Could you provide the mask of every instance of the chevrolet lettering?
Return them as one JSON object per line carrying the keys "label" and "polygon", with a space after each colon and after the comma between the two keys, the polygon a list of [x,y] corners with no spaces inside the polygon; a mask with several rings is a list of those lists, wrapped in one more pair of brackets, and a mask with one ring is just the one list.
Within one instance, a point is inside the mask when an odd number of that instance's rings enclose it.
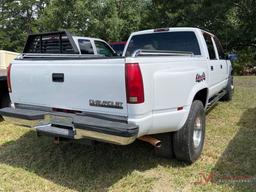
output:
{"label": "chevrolet lettering", "polygon": [[122,109],[123,107],[122,105],[124,104],[121,102],[107,101],[95,100],[91,99],[90,98],[89,103],[90,106],[101,107],[113,108]]}

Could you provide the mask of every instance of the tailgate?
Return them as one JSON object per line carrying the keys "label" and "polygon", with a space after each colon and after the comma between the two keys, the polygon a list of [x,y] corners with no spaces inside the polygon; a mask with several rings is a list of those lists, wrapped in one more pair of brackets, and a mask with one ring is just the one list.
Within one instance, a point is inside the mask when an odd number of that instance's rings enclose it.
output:
{"label": "tailgate", "polygon": [[11,74],[11,82],[12,88],[11,99],[13,103],[25,104],[39,106],[54,108],[66,109],[82,111],[127,116],[127,110],[125,84],[125,58],[116,58],[114,59],[92,59],[44,60],[16,60],[12,63]]}

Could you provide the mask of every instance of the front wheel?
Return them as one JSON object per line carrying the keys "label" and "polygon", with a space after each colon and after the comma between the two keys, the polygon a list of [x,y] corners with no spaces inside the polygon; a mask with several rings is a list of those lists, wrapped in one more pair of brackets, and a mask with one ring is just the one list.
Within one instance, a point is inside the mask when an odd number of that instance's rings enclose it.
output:
{"label": "front wheel", "polygon": [[198,159],[201,154],[203,147],[205,135],[205,112],[204,107],[202,102],[198,100],[196,100],[192,102],[191,108],[188,117],[184,126],[178,131],[173,133],[173,148],[175,157],[179,160],[186,162],[190,164],[194,162]]}
{"label": "front wheel", "polygon": [[231,75],[228,80],[228,83],[226,89],[225,87],[226,93],[221,99],[221,101],[231,101],[232,99],[233,93],[234,91],[233,78]]}

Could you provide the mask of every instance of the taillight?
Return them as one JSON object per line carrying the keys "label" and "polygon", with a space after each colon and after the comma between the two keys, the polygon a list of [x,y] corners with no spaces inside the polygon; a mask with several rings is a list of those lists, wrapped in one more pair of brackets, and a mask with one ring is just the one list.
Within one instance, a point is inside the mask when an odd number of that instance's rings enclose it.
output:
{"label": "taillight", "polygon": [[11,68],[12,64],[9,64],[8,68],[7,69],[7,82],[8,90],[11,94],[12,91],[11,84],[11,76],[10,78],[11,72]]}
{"label": "taillight", "polygon": [[125,71],[126,85],[126,89],[127,103],[133,104],[137,104],[145,102],[144,101],[144,92],[143,81],[141,71],[138,63],[126,63],[125,66]]}

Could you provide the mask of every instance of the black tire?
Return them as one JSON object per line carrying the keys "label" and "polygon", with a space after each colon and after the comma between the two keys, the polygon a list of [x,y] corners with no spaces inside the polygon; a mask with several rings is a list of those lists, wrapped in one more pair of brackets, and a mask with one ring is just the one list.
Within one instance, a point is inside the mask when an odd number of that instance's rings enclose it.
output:
{"label": "black tire", "polygon": [[[201,154],[203,148],[205,135],[205,112],[204,107],[202,102],[198,100],[194,100],[192,104],[188,117],[184,126],[178,131],[173,133],[173,146],[174,154],[177,159],[185,162],[190,164],[194,162],[198,159]],[[199,142],[197,142],[193,139],[194,135],[201,139],[195,140]],[[202,134],[194,134],[199,132],[200,131],[196,132],[194,131],[201,130],[200,133]],[[199,128],[199,123],[200,124],[200,130]]]}
{"label": "black tire", "polygon": [[234,89],[232,89],[233,85],[233,78],[231,75],[228,80],[228,83],[226,88],[225,89],[227,93],[221,98],[221,101],[231,101],[232,99]]}

